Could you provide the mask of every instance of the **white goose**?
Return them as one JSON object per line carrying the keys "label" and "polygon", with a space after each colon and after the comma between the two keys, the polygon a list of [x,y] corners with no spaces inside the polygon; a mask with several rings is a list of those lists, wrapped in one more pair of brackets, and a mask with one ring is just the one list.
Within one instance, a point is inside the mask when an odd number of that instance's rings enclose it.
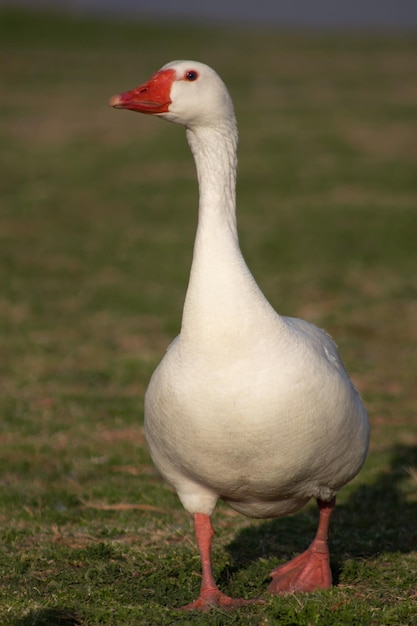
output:
{"label": "white goose", "polygon": [[152,457],[158,470],[176,490],[184,508],[192,514],[202,566],[202,580],[199,598],[184,608],[206,610],[212,606],[229,608],[246,604],[250,601],[230,598],[218,590],[211,569],[212,514],[219,497],[248,517],[266,518],[291,514],[315,497],[320,511],[318,531],[310,547],[301,555],[272,572],[271,594],[327,588],[332,584],[327,539],[330,516],[335,504],[335,493],[360,471],[367,453],[369,434],[368,416],[344,368],[333,341],[325,332],[302,320],[278,315],[259,289],[244,260],[239,246],[235,214],[235,189],[238,135],[232,101],[222,79],[208,66],[194,61],[174,61],[161,68],[148,82],[131,91],[110,98],[110,106],[155,115],[184,126],[195,161],[199,184],[199,217],[190,278],[184,306],[181,331],[152,376],[145,400],[145,429]]}

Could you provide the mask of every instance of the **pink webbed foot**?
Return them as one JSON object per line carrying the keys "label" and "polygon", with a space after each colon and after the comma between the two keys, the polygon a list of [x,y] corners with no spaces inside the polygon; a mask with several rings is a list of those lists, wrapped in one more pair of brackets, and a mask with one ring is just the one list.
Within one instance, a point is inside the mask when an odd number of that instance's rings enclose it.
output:
{"label": "pink webbed foot", "polygon": [[319,553],[313,543],[308,550],[286,563],[272,571],[270,575],[273,579],[268,588],[268,592],[276,594],[282,594],[294,592],[310,592],[320,589],[325,589],[330,588],[332,580],[328,553]]}
{"label": "pink webbed foot", "polygon": [[226,595],[219,590],[214,580],[211,565],[211,545],[213,534],[213,529],[209,515],[197,513],[194,516],[194,524],[196,539],[200,554],[202,567],[202,579],[200,593],[199,597],[195,601],[180,608],[180,610],[198,610],[202,612],[206,612],[215,607],[225,610],[233,609],[259,602],[258,600],[248,600],[236,598],[232,598]]}
{"label": "pink webbed foot", "polygon": [[270,575],[273,579],[268,588],[269,593],[282,594],[296,592],[311,592],[320,589],[327,589],[331,587],[332,577],[329,560],[328,537],[328,532],[330,517],[335,505],[335,499],[328,503],[318,501],[320,512],[320,519],[316,537],[308,549],[300,555],[272,571]]}
{"label": "pink webbed foot", "polygon": [[226,595],[216,588],[212,589],[207,589],[202,592],[197,600],[180,608],[180,610],[198,610],[202,612],[206,612],[215,607],[225,610],[230,610],[255,603],[257,600],[248,600],[237,598],[232,598]]}

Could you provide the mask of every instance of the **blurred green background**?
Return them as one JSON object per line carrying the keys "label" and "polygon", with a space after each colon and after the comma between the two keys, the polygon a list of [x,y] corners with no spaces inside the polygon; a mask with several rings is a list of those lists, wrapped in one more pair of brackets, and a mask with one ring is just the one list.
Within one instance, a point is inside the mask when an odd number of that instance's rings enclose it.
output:
{"label": "blurred green background", "polygon": [[[275,28],[106,20],[0,9],[0,277],[1,377],[0,530],[2,534],[0,622],[40,623],[125,624],[413,624],[416,612],[417,417],[417,287],[416,264],[417,216],[417,36],[409,34],[280,31]],[[266,603],[227,615],[185,616],[169,610],[191,600],[199,588],[199,564],[189,519],[173,493],[159,479],[150,462],[143,435],[143,395],[151,373],[179,328],[196,224],[197,186],[193,162],[182,129],[147,117],[109,109],[108,97],[142,82],[167,61],[188,57],[211,64],[222,75],[233,97],[240,129],[238,216],[242,250],[260,286],[279,313],[302,317],[331,332],[368,408],[372,424],[371,452],[363,473],[341,492],[333,526],[331,545],[336,588],[309,596],[266,599]],[[287,519],[264,522],[246,520],[221,505],[216,515],[215,574],[228,594],[262,596],[269,570],[310,543],[317,522],[314,506]]]}

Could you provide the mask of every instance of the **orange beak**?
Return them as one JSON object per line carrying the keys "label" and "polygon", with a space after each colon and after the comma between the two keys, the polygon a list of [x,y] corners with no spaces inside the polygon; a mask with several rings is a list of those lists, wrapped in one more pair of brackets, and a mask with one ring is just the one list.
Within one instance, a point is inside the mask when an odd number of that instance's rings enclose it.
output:
{"label": "orange beak", "polygon": [[169,106],[171,103],[170,93],[172,84],[175,76],[175,71],[171,69],[155,72],[149,81],[130,91],[119,94],[111,97],[109,101],[109,105],[115,108],[125,109],[148,114],[152,114],[165,113],[169,111]]}

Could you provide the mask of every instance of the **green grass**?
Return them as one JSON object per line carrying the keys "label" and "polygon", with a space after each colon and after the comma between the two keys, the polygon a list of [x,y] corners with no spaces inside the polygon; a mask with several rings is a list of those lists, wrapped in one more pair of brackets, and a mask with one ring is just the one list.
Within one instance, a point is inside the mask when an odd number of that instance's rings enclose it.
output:
{"label": "green grass", "polygon": [[[314,34],[197,27],[191,24],[121,24],[1,11],[0,16],[0,274],[1,375],[0,426],[0,624],[157,625],[161,624],[340,625],[412,625],[416,619],[417,523],[417,284],[416,261],[417,219],[417,38],[409,35]],[[196,222],[197,190],[193,163],[181,129],[149,118],[108,109],[108,96],[139,84],[164,63],[175,58],[195,58],[212,64],[224,76],[233,96],[240,125],[239,220],[242,248],[261,287],[280,312],[305,318],[333,333],[373,421],[371,449],[365,469],[340,495],[332,526],[331,548],[335,585],[329,592],[270,599],[265,593],[269,570],[309,544],[318,519],[313,505],[291,518],[253,522],[220,505],[213,520],[217,531],[214,552],[215,575],[227,593],[265,599],[265,603],[228,614],[186,615],[172,611],[195,597],[199,587],[199,564],[189,518],[170,489],[160,481],[150,461],[143,435],[143,397],[150,375],[179,326]]]}

